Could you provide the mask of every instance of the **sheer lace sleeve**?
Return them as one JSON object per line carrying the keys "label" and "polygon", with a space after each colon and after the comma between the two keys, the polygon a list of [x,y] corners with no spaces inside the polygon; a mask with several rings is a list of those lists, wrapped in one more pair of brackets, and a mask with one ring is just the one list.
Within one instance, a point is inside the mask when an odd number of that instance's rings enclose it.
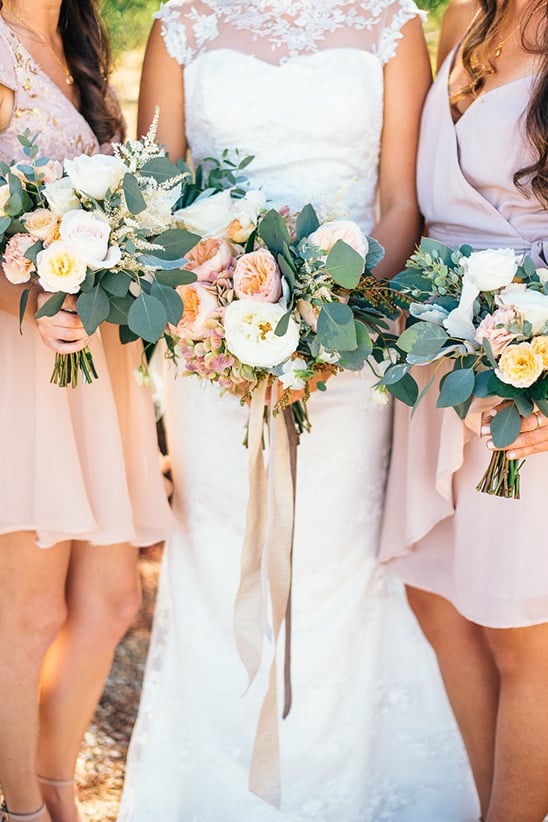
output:
{"label": "sheer lace sleeve", "polygon": [[259,0],[168,0],[155,15],[161,22],[163,35],[168,53],[182,65],[187,65],[204,50],[225,48],[251,54],[265,61],[276,63],[301,55],[334,48],[354,48],[367,51],[377,56],[383,64],[389,61],[395,54],[402,27],[411,18],[422,14],[412,0],[281,0],[269,3]]}

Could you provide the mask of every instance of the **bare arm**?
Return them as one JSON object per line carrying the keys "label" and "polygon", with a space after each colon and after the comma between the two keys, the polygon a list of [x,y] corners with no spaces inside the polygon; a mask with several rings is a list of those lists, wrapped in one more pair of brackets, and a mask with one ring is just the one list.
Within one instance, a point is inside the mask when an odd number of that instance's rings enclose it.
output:
{"label": "bare arm", "polygon": [[379,179],[380,218],[372,233],[385,249],[385,256],[374,272],[379,276],[390,277],[402,269],[405,261],[412,251],[420,235],[421,223],[416,194],[416,158],[422,105],[431,82],[430,64],[420,20],[416,18],[407,23],[402,30],[404,35],[398,46],[396,56],[391,59],[385,68],[385,89],[384,120],[381,147]]}
{"label": "bare arm", "polygon": [[438,70],[451,50],[460,42],[478,9],[477,0],[452,0],[444,13],[438,46],[437,61],[437,66]]}
{"label": "bare arm", "polygon": [[140,87],[138,114],[138,136],[146,133],[154,115],[156,107],[160,108],[158,139],[161,144],[165,145],[172,160],[176,161],[186,153],[187,146],[185,133],[183,69],[167,52],[161,32],[161,22],[155,21],[150,33],[145,55]]}

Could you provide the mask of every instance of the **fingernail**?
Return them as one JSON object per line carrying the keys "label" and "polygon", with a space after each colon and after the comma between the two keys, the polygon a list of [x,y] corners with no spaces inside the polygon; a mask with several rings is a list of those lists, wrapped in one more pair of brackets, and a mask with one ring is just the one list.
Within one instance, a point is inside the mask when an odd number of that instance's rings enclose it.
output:
{"label": "fingernail", "polygon": [[516,452],[510,451],[511,452],[507,452],[507,458],[511,460],[516,458]]}
{"label": "fingernail", "polygon": [[490,432],[490,425],[483,425],[481,429],[481,433],[482,435],[489,434]]}
{"label": "fingernail", "polygon": [[492,440],[488,440],[486,444],[488,449],[494,450],[494,445]]}

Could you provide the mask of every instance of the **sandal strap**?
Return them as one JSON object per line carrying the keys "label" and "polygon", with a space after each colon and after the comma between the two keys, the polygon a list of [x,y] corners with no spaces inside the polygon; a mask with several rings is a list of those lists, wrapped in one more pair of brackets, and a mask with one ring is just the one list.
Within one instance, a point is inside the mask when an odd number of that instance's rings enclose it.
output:
{"label": "sandal strap", "polygon": [[61,788],[72,786],[74,783],[74,779],[58,779],[45,777],[41,775],[37,775],[38,782],[42,784],[54,787]]}
{"label": "sandal strap", "polygon": [[38,819],[45,812],[46,808],[45,802],[35,811],[31,813],[18,813],[8,810],[4,800],[0,809],[2,815],[1,819],[5,822],[33,822]]}

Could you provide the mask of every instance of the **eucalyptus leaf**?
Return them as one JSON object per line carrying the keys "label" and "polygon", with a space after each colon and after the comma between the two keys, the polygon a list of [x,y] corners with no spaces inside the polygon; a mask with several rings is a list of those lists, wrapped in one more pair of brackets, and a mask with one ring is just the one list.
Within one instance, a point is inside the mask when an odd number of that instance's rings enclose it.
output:
{"label": "eucalyptus leaf", "polygon": [[127,325],[128,319],[128,313],[133,303],[135,298],[128,294],[128,295],[121,297],[112,296],[109,301],[110,303],[110,309],[108,317],[106,318],[109,323],[120,325]]}
{"label": "eucalyptus leaf", "polygon": [[536,403],[538,409],[544,416],[548,417],[548,400],[544,399],[538,399],[537,398]]}
{"label": "eucalyptus leaf", "polygon": [[90,292],[83,292],[79,295],[76,305],[78,313],[88,334],[93,334],[96,330],[100,323],[106,320],[110,312],[110,302],[106,291],[98,284]]}
{"label": "eucalyptus leaf", "polygon": [[100,280],[101,285],[110,295],[121,297],[127,295],[131,281],[130,276],[122,272],[106,271],[101,275]]}
{"label": "eucalyptus leaf", "polygon": [[365,267],[370,270],[374,269],[383,258],[385,253],[383,246],[372,237],[368,237],[368,251],[365,260]]}
{"label": "eucalyptus leaf", "polygon": [[355,327],[357,342],[357,346],[355,350],[342,352],[341,356],[338,363],[342,368],[355,371],[361,370],[366,360],[373,351],[373,342],[366,326],[361,322],[355,319]]}
{"label": "eucalyptus leaf", "polygon": [[142,167],[140,171],[144,176],[149,176],[155,179],[158,183],[162,183],[172,178],[180,175],[182,171],[188,171],[187,167],[181,169],[176,165],[167,157],[156,157],[146,162]]}
{"label": "eucalyptus leaf", "polygon": [[155,297],[149,294],[141,293],[135,300],[128,313],[128,324],[131,331],[148,342],[155,342],[161,337],[167,323],[167,314],[163,303]]}
{"label": "eucalyptus leaf", "polygon": [[162,260],[178,260],[186,255],[200,240],[200,236],[184,229],[169,229],[159,235],[155,238],[154,243],[162,246],[162,250],[155,250],[153,255]]}
{"label": "eucalyptus leaf", "polygon": [[329,351],[354,351],[357,347],[357,338],[353,314],[351,309],[346,305],[338,302],[334,302],[323,305],[318,317],[317,330],[318,338],[325,349]]}
{"label": "eucalyptus leaf", "polygon": [[297,217],[296,226],[296,237],[298,242],[302,239],[307,237],[319,228],[320,223],[316,213],[312,205],[307,203]]}
{"label": "eucalyptus leaf", "polygon": [[492,370],[479,371],[481,372],[476,373],[475,378],[474,394],[480,398],[485,398],[491,395],[488,389],[488,384],[490,379],[493,374]]}
{"label": "eucalyptus leaf", "polygon": [[0,237],[4,234],[9,227],[12,221],[10,216],[4,216],[4,217],[0,217]]}
{"label": "eucalyptus leaf", "polygon": [[399,381],[388,386],[387,386],[390,393],[397,399],[409,406],[413,407],[417,402],[419,392],[417,383],[410,374],[405,374]]}
{"label": "eucalyptus leaf", "polygon": [[439,396],[436,405],[440,408],[453,407],[464,403],[472,396],[475,383],[475,375],[473,369],[456,369],[446,375],[441,382]]}
{"label": "eucalyptus leaf", "polygon": [[333,278],[335,282],[344,288],[349,289],[353,289],[358,283],[364,271],[365,262],[363,257],[359,254],[349,245],[342,240],[338,240],[334,245],[328,254],[325,266],[327,270]]}
{"label": "eucalyptus leaf", "polygon": [[31,261],[36,265],[37,256],[39,252],[43,249],[42,241],[37,241],[31,245],[26,251],[23,256]]}
{"label": "eucalyptus leaf", "polygon": [[493,353],[491,345],[487,337],[483,337],[481,344],[484,350],[488,360],[490,364],[493,368],[497,368],[497,363]]}
{"label": "eucalyptus leaf", "polygon": [[272,209],[261,219],[259,226],[259,234],[268,248],[275,257],[279,254],[284,254],[284,248],[290,245],[290,239],[287,227],[283,219],[276,210]]}
{"label": "eucalyptus leaf", "polygon": [[163,305],[167,316],[168,322],[173,325],[177,325],[181,318],[183,313],[183,302],[177,291],[170,287],[161,284],[155,281],[151,287],[151,295],[160,301]]}
{"label": "eucalyptus leaf", "polygon": [[513,403],[498,411],[493,418],[490,425],[493,442],[497,448],[503,448],[511,444],[519,434],[521,429],[521,417],[516,407]]}
{"label": "eucalyptus leaf", "polygon": [[525,394],[520,394],[514,398],[514,402],[519,413],[523,417],[529,417],[533,412],[535,408],[533,401]]}
{"label": "eucalyptus leaf", "polygon": [[186,285],[195,282],[197,278],[196,274],[192,271],[180,269],[167,271],[165,270],[158,270],[155,275],[156,281],[160,284],[174,288],[179,285]]}
{"label": "eucalyptus leaf", "polygon": [[140,188],[136,178],[133,174],[127,173],[124,176],[122,185],[128,210],[131,214],[136,215],[140,213],[146,209],[146,202]]}
{"label": "eucalyptus leaf", "polygon": [[417,322],[404,331],[402,335],[398,338],[397,344],[399,348],[406,352],[423,357],[435,357],[442,349],[449,338],[445,330],[437,324],[428,322]]}
{"label": "eucalyptus leaf", "polygon": [[19,330],[22,335],[22,326],[30,292],[30,288],[25,288],[22,292],[20,297],[19,312]]}
{"label": "eucalyptus leaf", "polygon": [[277,261],[282,274],[286,280],[291,292],[291,296],[293,294],[295,282],[295,275],[293,267],[288,263],[286,259],[282,254],[278,254]]}
{"label": "eucalyptus leaf", "polygon": [[119,339],[122,344],[127,344],[135,341],[139,339],[139,335],[132,332],[128,325],[122,324],[119,327]]}
{"label": "eucalyptus leaf", "polygon": [[437,256],[444,263],[447,265],[451,264],[452,249],[448,247],[444,244],[434,239],[426,237],[422,237],[420,244],[420,249],[422,252]]}
{"label": "eucalyptus leaf", "polygon": [[283,337],[286,333],[288,328],[289,320],[291,315],[289,311],[284,313],[278,322],[275,329],[275,336]]}
{"label": "eucalyptus leaf", "polygon": [[67,295],[63,292],[56,292],[47,300],[35,314],[36,319],[45,316],[51,317],[58,313],[62,306]]}
{"label": "eucalyptus leaf", "polygon": [[381,384],[388,386],[400,381],[408,372],[410,368],[410,364],[406,363],[398,363],[388,367],[384,375],[380,381]]}

